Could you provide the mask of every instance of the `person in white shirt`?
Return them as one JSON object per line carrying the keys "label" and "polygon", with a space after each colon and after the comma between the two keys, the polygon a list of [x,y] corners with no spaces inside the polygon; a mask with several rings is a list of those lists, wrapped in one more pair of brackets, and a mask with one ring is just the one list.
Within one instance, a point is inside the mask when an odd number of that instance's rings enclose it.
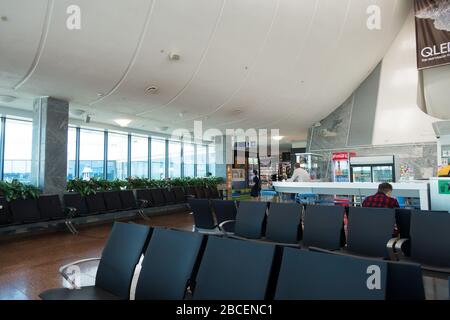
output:
{"label": "person in white shirt", "polygon": [[300,167],[300,163],[296,163],[295,165],[295,169],[293,173],[291,178],[286,181],[291,182],[310,182],[311,180],[311,178],[308,172],[304,169]]}

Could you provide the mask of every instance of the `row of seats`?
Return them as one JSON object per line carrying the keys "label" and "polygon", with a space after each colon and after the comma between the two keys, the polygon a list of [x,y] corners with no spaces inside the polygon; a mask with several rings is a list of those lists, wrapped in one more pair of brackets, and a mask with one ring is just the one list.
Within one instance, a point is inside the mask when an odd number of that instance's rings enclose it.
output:
{"label": "row of seats", "polygon": [[[303,206],[296,203],[272,203],[248,201],[241,202],[236,209],[235,219],[226,220],[219,215],[217,208],[223,207],[224,202],[216,201],[210,206],[208,200],[196,199],[189,201],[196,222],[210,220],[214,210],[219,223],[219,227],[225,235],[237,238],[255,239],[304,247],[314,247],[356,255],[394,260],[410,258],[415,261],[422,263],[427,269],[435,271],[439,267],[450,268],[450,214],[446,212],[398,209],[350,207],[346,214],[346,208],[338,206],[307,205],[302,216]],[[348,217],[347,234],[345,234],[343,222],[345,213]],[[400,230],[400,237],[392,237],[395,225]],[[234,225],[233,231],[225,227],[230,223]]]}
{"label": "row of seats", "polygon": [[[424,289],[420,265],[343,256],[279,246],[273,244],[239,240],[184,231],[160,228],[150,228],[144,225],[115,223],[102,254],[96,276],[95,285],[80,288],[76,290],[65,288],[50,289],[40,294],[41,299],[129,299],[136,265],[144,254],[134,294],[135,299],[177,300],[186,299],[212,300],[313,299],[363,299],[367,300],[400,299],[424,299]],[[62,268],[61,272],[67,277],[65,273],[73,263]]]}
{"label": "row of seats", "polygon": [[220,197],[219,191],[215,188],[191,187],[174,187],[170,188],[140,189],[134,191],[130,190],[99,192],[85,196],[78,193],[67,193],[63,195],[63,206],[58,195],[42,195],[35,199],[16,199],[8,203],[4,197],[0,197],[0,226],[18,225],[53,220],[58,220],[72,218],[77,216],[81,217],[113,212],[132,210],[186,203],[187,198],[205,197],[206,194],[211,198]]}

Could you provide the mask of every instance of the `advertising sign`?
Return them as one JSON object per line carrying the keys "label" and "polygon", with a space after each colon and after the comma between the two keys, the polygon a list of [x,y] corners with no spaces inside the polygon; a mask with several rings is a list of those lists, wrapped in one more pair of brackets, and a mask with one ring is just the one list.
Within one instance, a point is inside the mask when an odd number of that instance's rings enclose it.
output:
{"label": "advertising sign", "polygon": [[450,0],[415,0],[415,21],[416,29],[417,65],[418,69],[434,67],[446,64],[450,64]]}

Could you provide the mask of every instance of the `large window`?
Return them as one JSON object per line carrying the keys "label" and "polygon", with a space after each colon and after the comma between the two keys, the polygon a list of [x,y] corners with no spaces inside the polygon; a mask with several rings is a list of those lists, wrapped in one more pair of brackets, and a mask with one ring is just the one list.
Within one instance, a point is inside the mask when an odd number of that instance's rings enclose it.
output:
{"label": "large window", "polygon": [[4,167],[4,180],[10,181],[16,179],[25,183],[31,183],[31,171],[32,149],[32,122],[6,119],[5,136]]}
{"label": "large window", "polygon": [[206,156],[207,158],[206,149],[207,149],[206,146],[202,145],[197,145],[197,176],[200,177],[205,177],[206,175],[206,160],[207,162]]}
{"label": "large window", "polygon": [[183,152],[184,166],[184,176],[187,177],[194,177],[195,173],[194,169],[195,165],[195,152],[194,145],[192,144],[184,144]]}
{"label": "large window", "polygon": [[215,170],[216,158],[215,145],[211,144],[208,147],[208,168],[209,174],[210,172],[212,176],[215,176]]}
{"label": "large window", "polygon": [[113,133],[108,133],[108,151],[107,158],[108,162],[107,169],[107,180],[126,179],[128,176],[128,135]]}
{"label": "large window", "polygon": [[144,137],[132,136],[131,141],[131,171],[130,175],[133,177],[146,178],[148,177],[148,138]]}
{"label": "large window", "polygon": [[68,131],[67,152],[67,180],[74,179],[76,175],[76,128],[69,127]]}
{"label": "large window", "polygon": [[181,144],[180,142],[170,141],[169,144],[169,152],[168,156],[169,160],[169,178],[173,178],[180,177],[181,175]]}
{"label": "large window", "polygon": [[104,132],[98,131],[81,129],[80,134],[80,157],[79,174],[82,179],[88,180],[93,177],[99,178],[103,178],[104,170]]}
{"label": "large window", "polygon": [[152,139],[151,144],[151,179],[164,179],[165,177],[166,152],[165,149],[165,141],[157,139]]}

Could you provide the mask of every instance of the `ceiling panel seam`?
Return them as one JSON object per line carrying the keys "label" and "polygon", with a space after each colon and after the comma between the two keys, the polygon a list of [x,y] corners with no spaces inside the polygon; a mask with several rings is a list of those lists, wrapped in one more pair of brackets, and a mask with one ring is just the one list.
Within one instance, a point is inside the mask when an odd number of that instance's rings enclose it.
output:
{"label": "ceiling panel seam", "polygon": [[105,94],[99,98],[88,104],[91,106],[101,101],[107,97],[113,94],[125,80],[135,63],[138,55],[142,47],[145,36],[147,33],[149,24],[153,13],[156,0],[152,0],[146,15],[145,23],[141,32],[138,43],[128,65],[125,71],[117,82],[110,91]]}
{"label": "ceiling panel seam", "polygon": [[[352,0],[348,0],[347,3],[346,9],[342,25],[341,25],[335,45],[334,50],[330,50],[330,51],[335,52],[338,50],[341,39],[343,35],[346,24],[347,24],[349,12],[351,7]],[[309,99],[312,94],[314,88],[310,87],[309,88],[305,95],[305,100],[307,103]],[[333,66],[329,67],[332,68],[332,67]],[[333,74],[333,72],[330,73]],[[356,88],[353,89],[356,90]],[[346,99],[348,98],[347,96]]]}
{"label": "ceiling panel seam", "polygon": [[[318,8],[319,0],[315,0],[314,9],[313,13],[310,20],[307,30],[305,39],[309,39],[311,35],[312,27],[317,14]],[[296,56],[294,64],[296,66],[301,59],[304,53],[306,46],[307,41],[302,42],[304,43],[300,48]],[[277,120],[269,122],[265,127],[268,127],[292,117],[290,114],[289,116],[283,117]],[[278,97],[280,93],[282,87],[278,87],[277,93],[273,97]],[[263,126],[258,127],[263,129]],[[284,80],[283,83],[285,82]]]}
{"label": "ceiling panel seam", "polygon": [[275,20],[278,14],[279,4],[280,6],[280,0],[277,0],[273,15],[272,16],[271,23],[268,30],[266,34],[263,42],[255,57],[247,74],[244,78],[241,83],[238,87],[223,103],[216,107],[216,109],[203,115],[199,116],[193,118],[175,122],[175,123],[179,123],[196,120],[204,117],[213,115],[217,112],[233,99],[241,90],[249,78],[253,71],[257,61],[261,54],[264,50],[266,46],[269,36],[272,31]]}
{"label": "ceiling panel seam", "polygon": [[221,8],[218,15],[214,26],[212,31],[210,35],[206,46],[202,54],[198,64],[192,75],[182,88],[167,102],[163,105],[153,109],[142,112],[136,114],[136,116],[142,116],[146,114],[163,108],[167,106],[177,99],[189,86],[195,78],[199,72],[202,65],[206,57],[219,25],[222,19],[223,14],[226,3],[226,0],[223,0]]}
{"label": "ceiling panel seam", "polygon": [[52,17],[54,4],[54,0],[47,0],[47,6],[43,26],[39,43],[36,53],[29,69],[25,75],[22,80],[21,80],[15,85],[14,85],[12,89],[15,90],[19,89],[32,75],[36,69],[42,55],[46,42],[48,34],[50,23]]}

